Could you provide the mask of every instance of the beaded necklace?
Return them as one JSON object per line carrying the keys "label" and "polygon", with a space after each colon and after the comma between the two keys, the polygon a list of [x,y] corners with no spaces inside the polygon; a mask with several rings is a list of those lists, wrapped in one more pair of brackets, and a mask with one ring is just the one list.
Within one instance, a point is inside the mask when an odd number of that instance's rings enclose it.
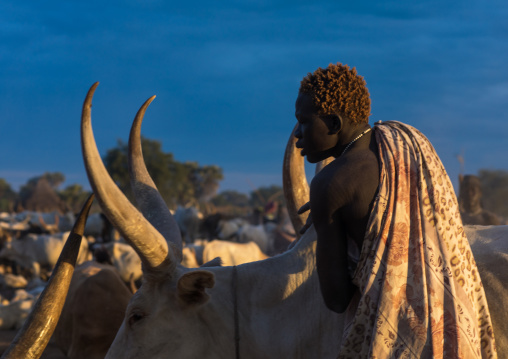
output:
{"label": "beaded necklace", "polygon": [[368,128],[368,129],[364,131],[350,142],[348,143],[342,152],[340,156],[341,156],[348,150],[351,145],[364,135],[370,131],[371,131],[372,128]]}

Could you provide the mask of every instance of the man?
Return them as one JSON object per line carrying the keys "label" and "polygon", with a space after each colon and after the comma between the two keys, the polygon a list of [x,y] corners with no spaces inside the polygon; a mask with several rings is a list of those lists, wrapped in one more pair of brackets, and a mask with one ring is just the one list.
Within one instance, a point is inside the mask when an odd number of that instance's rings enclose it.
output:
{"label": "man", "polygon": [[501,223],[500,219],[493,213],[483,208],[481,202],[482,193],[480,180],[477,176],[471,175],[466,175],[464,176],[460,175],[459,178],[460,183],[459,190],[459,199],[458,197],[462,221],[464,224],[479,225],[500,225]]}
{"label": "man", "polygon": [[441,162],[428,140],[413,127],[394,121],[376,124],[373,129],[369,126],[370,100],[364,79],[346,65],[332,64],[325,69],[320,68],[303,79],[295,107],[298,124],[295,135],[298,139],[296,145],[309,162],[315,163],[332,156],[337,158],[312,179],[309,206],[304,206],[300,211],[311,209],[310,217],[317,233],[317,267],[322,295],[327,306],[333,311],[346,313],[346,321],[339,358],[410,358],[463,358],[496,357],[494,339],[486,300],[474,260],[463,230],[456,198],[452,186]]}

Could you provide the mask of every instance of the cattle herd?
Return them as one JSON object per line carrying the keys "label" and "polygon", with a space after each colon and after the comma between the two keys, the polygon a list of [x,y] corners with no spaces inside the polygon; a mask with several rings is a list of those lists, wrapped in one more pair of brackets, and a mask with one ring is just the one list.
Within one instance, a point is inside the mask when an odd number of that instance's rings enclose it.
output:
{"label": "cattle herd", "polygon": [[[79,325],[68,331],[74,311],[80,310],[86,322],[96,321],[98,329],[93,331],[103,344],[104,356],[121,324],[128,301],[141,283],[143,275],[140,256],[114,229],[101,213],[89,214],[77,259],[77,265],[68,295],[69,303],[75,296],[90,299],[79,303],[80,308],[65,307],[52,341],[70,357],[76,357],[75,350],[84,352],[84,348],[79,346],[69,347],[69,333],[80,331]],[[0,331],[11,331],[20,329],[50,277],[76,218],[73,213],[41,213],[25,211],[18,213],[0,213]],[[180,231],[186,240],[183,249],[182,265],[189,268],[196,268],[219,257],[223,266],[232,266],[268,258],[285,250],[296,237],[288,216],[256,225],[250,218],[231,218],[217,214],[205,218],[196,207],[178,207],[174,213]],[[109,291],[104,296],[99,294],[101,289]],[[99,283],[107,283],[107,288],[102,287]],[[110,232],[105,233],[105,228],[110,228]],[[102,298],[98,302],[95,297]]]}
{"label": "cattle herd", "polygon": [[[20,331],[7,351],[7,343],[1,348],[6,358],[61,358],[208,358],[335,358],[340,345],[343,317],[328,310],[321,299],[315,266],[315,232],[312,227],[299,239],[294,232],[305,223],[305,214],[298,214],[297,209],[308,200],[308,185],[305,179],[302,157],[296,153],[292,135],[284,157],[284,188],[288,213],[270,221],[254,221],[247,218],[227,218],[218,214],[204,218],[196,208],[179,208],[172,213],[168,210],[146,170],[142,157],[140,141],[141,122],[151,99],[144,104],[134,120],[129,141],[129,165],[137,209],[122,195],[102,165],[91,129],[91,106],[95,85],[89,91],[83,107],[82,128],[83,156],[89,179],[103,213],[90,214],[85,226],[83,220],[87,215],[29,212],[0,214],[0,331]],[[466,226],[465,231],[478,264],[492,316],[499,357],[507,357],[508,301],[506,285],[508,281],[508,226]],[[75,262],[77,267],[58,282],[65,264]],[[55,308],[40,310],[46,297]],[[67,253],[73,245],[72,261]],[[76,240],[77,234],[83,234],[81,242]],[[43,336],[47,337],[45,344],[39,344]]]}

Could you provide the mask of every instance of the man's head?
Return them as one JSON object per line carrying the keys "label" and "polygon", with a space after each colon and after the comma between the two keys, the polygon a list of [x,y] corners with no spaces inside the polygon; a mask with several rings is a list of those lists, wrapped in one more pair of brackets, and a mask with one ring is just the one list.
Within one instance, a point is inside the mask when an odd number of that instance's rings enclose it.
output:
{"label": "man's head", "polygon": [[358,75],[355,68],[350,69],[348,65],[336,64],[330,64],[326,69],[320,68],[313,72],[308,74],[301,82],[299,93],[310,95],[317,110],[322,115],[338,115],[346,118],[353,124],[368,123],[368,119],[370,115],[370,98],[366,83],[363,77]]}
{"label": "man's head", "polygon": [[295,116],[299,122],[294,135],[298,138],[296,147],[302,149],[301,155],[306,157],[309,162],[316,163],[331,156],[337,156],[337,149],[341,142],[339,138],[341,133],[346,133],[346,137],[351,134],[351,130],[362,124],[367,124],[370,113],[370,101],[369,94],[362,77],[356,74],[356,70],[340,64],[335,65],[331,64],[327,69],[320,68],[313,73],[306,76],[302,81],[295,107]]}

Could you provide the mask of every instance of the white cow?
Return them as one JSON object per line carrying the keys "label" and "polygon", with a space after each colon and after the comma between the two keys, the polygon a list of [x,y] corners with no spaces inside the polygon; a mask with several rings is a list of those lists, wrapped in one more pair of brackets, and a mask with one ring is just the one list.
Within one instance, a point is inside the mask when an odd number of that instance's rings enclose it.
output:
{"label": "white cow", "polygon": [[195,246],[187,246],[183,248],[183,258],[182,265],[188,268],[196,268],[201,264],[209,262],[216,258],[220,258],[222,266],[232,266],[266,259],[269,257],[260,250],[259,246],[254,242],[240,243],[218,240],[213,240],[199,247]]}
{"label": "white cow", "polygon": [[29,229],[30,228],[30,224],[29,223],[31,218],[29,217],[28,217],[21,221],[16,220],[14,215],[11,216],[0,221],[0,228],[3,228],[4,230],[13,231],[25,231]]}
{"label": "white cow", "polygon": [[180,229],[182,237],[186,243],[193,243],[195,239],[199,237],[199,227],[200,223],[203,218],[202,214],[197,208],[192,206],[186,207],[178,206],[174,214],[175,221]]}
{"label": "white cow", "polygon": [[56,211],[50,212],[23,211],[15,215],[14,219],[18,222],[22,222],[29,219],[29,223],[34,226],[38,226],[42,228],[48,227],[54,232],[65,232],[70,231],[73,225],[75,220],[75,216],[72,212],[68,212],[64,214],[62,214]]}
{"label": "white cow", "polygon": [[34,296],[28,293],[22,289],[18,289],[15,294],[14,298],[7,304],[3,305],[0,305],[0,330],[5,330],[18,329],[21,327],[28,316],[33,306],[35,300]]}
{"label": "white cow", "polygon": [[263,253],[271,253],[273,248],[273,242],[265,229],[265,225],[262,224],[258,225],[246,225],[239,228],[238,235],[238,243],[247,243],[252,242],[256,243]]}
{"label": "white cow", "polygon": [[[44,235],[29,234],[19,239],[6,242],[4,247],[0,252],[0,258],[7,259],[19,263],[22,267],[34,269],[34,275],[39,275],[39,271],[41,266],[53,268],[56,263],[64,244],[70,232],[64,232],[50,235],[42,234]],[[90,259],[87,240],[82,240],[78,260],[78,264]]]}
{"label": "white cow", "polygon": [[127,283],[132,280],[135,281],[139,280],[142,276],[141,260],[139,256],[132,247],[132,246],[126,243],[116,242],[111,242],[94,246],[96,251],[106,251],[108,256],[108,262],[116,268],[122,280]]}
{"label": "white cow", "polygon": [[267,230],[266,225],[271,229],[272,224],[262,225],[264,224],[254,225],[245,220],[240,218],[228,220],[220,220],[218,224],[218,239],[225,240],[235,241],[239,243],[255,242],[264,253],[272,253],[273,249],[273,238]]}
{"label": "white cow", "polygon": [[250,224],[245,219],[239,218],[233,218],[235,219],[223,220],[219,220],[217,224],[217,228],[216,230],[218,238],[222,240],[228,240],[237,241],[238,233],[241,227]]}

